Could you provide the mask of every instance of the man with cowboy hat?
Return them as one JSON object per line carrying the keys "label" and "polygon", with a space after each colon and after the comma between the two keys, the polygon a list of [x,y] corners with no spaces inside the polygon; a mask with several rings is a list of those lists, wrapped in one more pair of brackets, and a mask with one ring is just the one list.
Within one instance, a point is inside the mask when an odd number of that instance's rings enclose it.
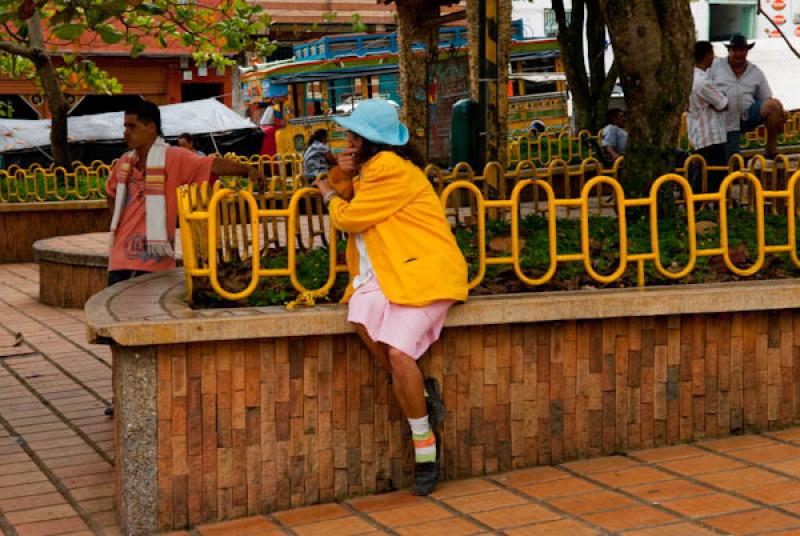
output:
{"label": "man with cowboy hat", "polygon": [[755,44],[749,43],[742,34],[734,34],[726,45],[729,57],[716,59],[711,69],[711,77],[728,99],[729,106],[725,113],[727,136],[726,148],[727,156],[739,152],[739,140],[742,132],[750,131],[763,124],[767,127],[767,142],[765,154],[768,158],[774,158],[777,153],[777,135],[781,132],[787,116],[780,101],[772,97],[772,93],[764,73],[755,65],[747,61],[747,53]]}

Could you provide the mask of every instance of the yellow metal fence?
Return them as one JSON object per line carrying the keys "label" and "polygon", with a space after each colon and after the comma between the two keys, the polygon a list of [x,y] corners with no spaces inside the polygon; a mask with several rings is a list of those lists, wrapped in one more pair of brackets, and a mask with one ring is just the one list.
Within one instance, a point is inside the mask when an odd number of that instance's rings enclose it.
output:
{"label": "yellow metal fence", "polygon": [[[94,161],[86,165],[74,161],[72,172],[57,166],[42,167],[36,164],[26,169],[13,165],[6,169],[0,169],[0,203],[43,202],[77,200],[92,200],[105,199],[105,184],[113,168],[115,161],[110,164],[106,164],[100,161]],[[303,178],[302,155],[293,154],[269,156],[257,155],[246,157],[226,153],[226,158],[257,167],[263,175],[288,180],[294,177]],[[235,179],[226,180],[229,184]]]}
{"label": "yellow metal fence", "polygon": [[[602,130],[596,133],[585,130],[574,133],[568,128],[564,128],[559,131],[542,133],[536,136],[526,135],[516,136],[510,139],[507,150],[508,160],[511,164],[525,160],[530,160],[538,166],[546,166],[554,160],[559,159],[569,162],[579,159],[593,157],[602,159]],[[782,132],[778,137],[778,143],[783,146],[800,144],[800,111],[791,112]],[[766,128],[762,126],[743,135],[740,144],[742,148],[755,146],[763,148],[766,144]],[[691,149],[687,136],[685,120],[683,120],[676,147],[686,151]]]}
{"label": "yellow metal fence", "polygon": [[77,200],[92,200],[105,198],[105,184],[111,170],[110,166],[101,163],[97,164],[90,166],[77,166],[71,171],[58,167],[51,169],[38,168],[26,169],[17,168],[6,170],[0,170],[0,203],[39,202]]}
{"label": "yellow metal fence", "polygon": [[[780,189],[767,189],[753,172],[744,170],[728,174],[717,192],[695,193],[686,177],[675,173],[662,176],[654,182],[647,197],[627,200],[619,183],[611,176],[599,175],[585,181],[574,196],[559,197],[551,181],[538,178],[518,178],[505,196],[496,196],[495,188],[487,187],[485,177],[474,177],[470,180],[456,179],[442,188],[440,198],[452,223],[457,226],[472,226],[477,232],[477,269],[469,284],[471,289],[480,284],[489,266],[507,265],[524,285],[535,287],[552,281],[559,267],[567,263],[579,263],[591,279],[601,284],[609,284],[619,280],[630,266],[635,266],[637,284],[645,285],[645,264],[652,263],[658,273],[668,279],[677,280],[692,274],[698,258],[719,256],[729,272],[741,277],[754,275],[764,268],[767,254],[788,253],[795,268],[800,268],[797,252],[796,229],[797,198],[800,193],[800,171],[794,172]],[[206,278],[217,295],[228,300],[241,300],[251,295],[263,278],[287,277],[298,294],[314,297],[324,295],[333,287],[338,273],[346,272],[346,267],[337,261],[336,241],[337,233],[323,213],[317,189],[299,186],[288,191],[257,194],[218,186],[211,190],[193,185],[179,189],[178,196],[187,290],[191,298],[193,278]],[[682,205],[681,213],[688,230],[688,260],[683,267],[666,266],[660,252],[658,231],[660,191],[667,188]],[[747,192],[744,206],[755,213],[757,256],[750,266],[739,266],[732,258],[726,207],[732,206],[742,191]],[[543,274],[535,277],[525,273],[521,264],[520,220],[524,213],[537,213],[546,218],[549,264]],[[619,236],[616,268],[610,273],[600,273],[593,265],[589,235],[590,214],[603,212],[616,218]],[[317,288],[306,288],[298,278],[298,250],[324,246],[329,253],[325,283]],[[630,251],[627,240],[626,208],[644,211],[649,219],[650,247],[648,251]],[[719,247],[698,248],[697,210],[702,207],[715,209],[720,233]],[[492,219],[510,222],[510,249],[505,255],[493,256],[487,252],[487,222]],[[559,253],[560,222],[571,212],[577,212],[580,229],[580,251],[576,253]],[[786,218],[788,240],[784,243],[766,243],[765,213],[778,205]],[[228,289],[220,279],[221,268],[232,261],[238,262],[239,288]],[[266,268],[262,264],[276,251],[270,247],[278,247],[287,257],[286,266]]]}

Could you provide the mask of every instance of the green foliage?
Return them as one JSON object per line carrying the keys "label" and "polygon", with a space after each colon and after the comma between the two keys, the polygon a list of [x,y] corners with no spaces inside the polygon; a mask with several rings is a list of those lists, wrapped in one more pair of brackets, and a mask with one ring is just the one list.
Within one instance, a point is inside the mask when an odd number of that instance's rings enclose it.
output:
{"label": "green foliage", "polygon": [[361,20],[360,14],[354,14],[352,16],[352,32],[359,33],[366,32],[368,28]]}
{"label": "green foliage", "polygon": [[79,172],[74,179],[70,178],[69,183],[62,177],[55,178],[52,174],[46,174],[39,172],[34,174],[33,180],[28,180],[23,183],[12,178],[6,179],[0,179],[0,194],[3,199],[7,199],[6,203],[29,202],[39,202],[35,195],[37,191],[46,201],[73,201],[87,198],[89,192],[104,191],[105,180],[94,175],[88,176]]}
{"label": "green foliage", "polygon": [[8,101],[0,101],[0,118],[12,117],[13,113],[13,108],[12,104]]}
{"label": "green foliage", "polygon": [[[219,67],[235,65],[234,56],[246,51],[268,56],[276,47],[266,36],[271,19],[260,6],[250,5],[244,0],[224,0],[214,7],[205,3],[182,4],[175,0],[68,0],[37,2],[30,0],[2,0],[0,4],[0,22],[9,24],[0,38],[0,72],[15,78],[36,78],[31,60],[38,54],[55,55],[72,42],[82,41],[82,50],[90,50],[93,43],[124,46],[135,59],[145,50],[145,37],[154,39],[158,46],[165,48],[179,44],[192,48],[194,61]],[[66,54],[64,66],[58,68],[61,91],[79,90],[110,94],[120,92],[122,87],[88,60]],[[28,24],[36,14],[44,23],[44,50],[39,50],[29,35]]]}
{"label": "green foliage", "polygon": [[[193,290],[193,304],[197,307],[264,306],[283,305],[297,297],[297,293],[292,286],[289,277],[273,277],[262,279],[253,293],[247,298],[238,303],[225,301],[215,294],[206,280],[196,279]],[[328,277],[329,254],[327,247],[313,249],[309,251],[298,250],[296,256],[298,281],[308,290],[315,290],[324,286]],[[219,269],[221,285],[226,289],[235,292],[244,289],[250,281],[249,263],[237,260],[220,265]],[[288,267],[288,258],[285,250],[272,248],[260,258],[261,267],[272,269]],[[323,302],[338,302],[343,295],[348,279],[347,274],[342,273],[337,275],[334,287],[326,297],[317,300]],[[337,243],[338,262],[344,262],[343,257],[347,241],[342,240]]]}

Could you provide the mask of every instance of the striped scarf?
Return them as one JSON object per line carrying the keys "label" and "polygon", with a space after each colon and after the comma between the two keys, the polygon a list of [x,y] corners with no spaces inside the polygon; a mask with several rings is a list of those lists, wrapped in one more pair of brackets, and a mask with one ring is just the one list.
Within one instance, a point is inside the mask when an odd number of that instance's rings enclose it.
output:
{"label": "striped scarf", "polygon": [[[174,251],[168,239],[167,233],[165,187],[166,176],[165,167],[166,150],[170,146],[159,136],[149,150],[146,164],[145,181],[146,245],[147,256],[154,257],[174,257]],[[115,239],[116,231],[124,209],[128,181],[131,174],[131,166],[136,163],[137,157],[135,150],[123,155],[117,177],[115,204],[110,229],[109,245],[113,246]]]}

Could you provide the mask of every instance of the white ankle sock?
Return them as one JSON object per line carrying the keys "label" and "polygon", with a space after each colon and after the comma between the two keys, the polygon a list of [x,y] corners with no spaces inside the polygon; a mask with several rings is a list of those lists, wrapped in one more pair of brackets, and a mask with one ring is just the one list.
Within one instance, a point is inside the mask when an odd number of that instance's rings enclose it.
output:
{"label": "white ankle sock", "polygon": [[418,419],[408,419],[412,434],[415,450],[415,459],[416,463],[436,462],[436,442],[427,415],[423,417]]}
{"label": "white ankle sock", "polygon": [[426,435],[431,428],[429,423],[428,414],[422,417],[417,419],[407,419],[411,428],[412,434],[417,435]]}

